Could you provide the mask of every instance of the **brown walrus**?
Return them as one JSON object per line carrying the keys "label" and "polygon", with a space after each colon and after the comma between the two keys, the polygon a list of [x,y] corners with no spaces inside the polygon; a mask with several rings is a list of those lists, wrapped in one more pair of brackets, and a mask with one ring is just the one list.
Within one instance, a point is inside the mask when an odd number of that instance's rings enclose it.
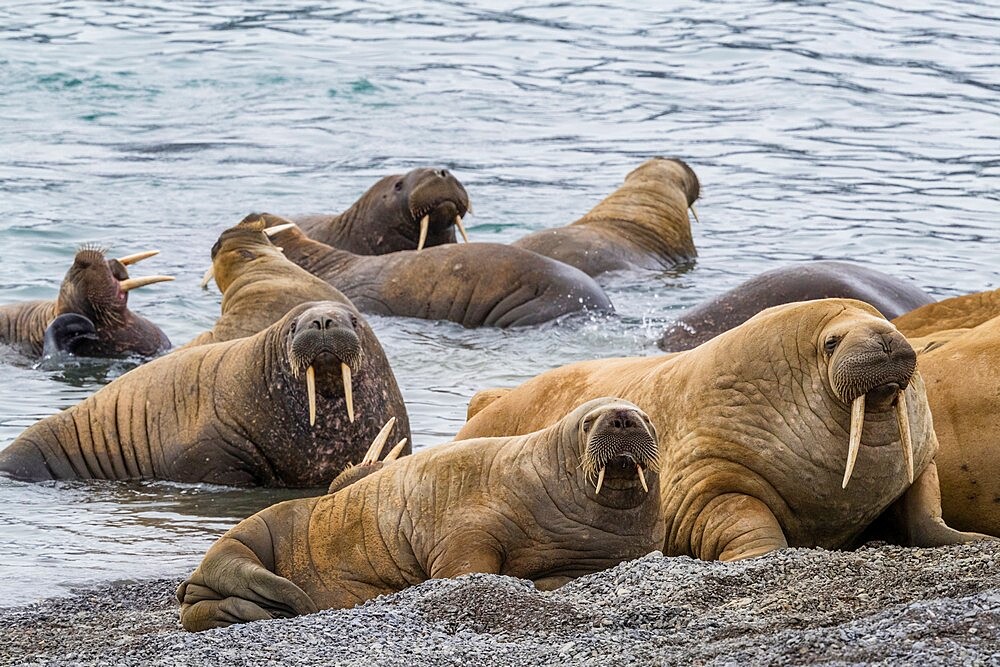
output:
{"label": "brown walrus", "polygon": [[896,317],[892,321],[903,334],[911,338],[923,337],[951,329],[966,329],[975,327],[1000,315],[1000,289],[957,296],[920,306]]}
{"label": "brown walrus", "polygon": [[660,435],[662,511],[668,525],[663,553],[727,560],[756,556],[787,546],[843,547],[855,541],[878,518],[881,537],[916,546],[940,545],[980,538],[948,528],[940,517],[940,498],[934,458],[937,446],[923,384],[915,370],[915,355],[903,336],[871,306],[855,300],[829,299],[774,307],[691,351],[658,357],[607,359],[572,364],[543,374],[504,394],[493,392],[493,403],[479,403],[479,410],[459,432],[456,439],[529,432],[553,422],[566,406],[597,395],[616,394],[646,410]]}
{"label": "brown walrus", "polygon": [[404,250],[419,249],[456,242],[455,227],[459,229],[464,239],[469,242],[461,219],[472,210],[468,195],[462,184],[447,169],[418,168],[403,174],[390,175],[379,180],[348,209],[338,215],[314,215],[294,219],[300,228],[311,238],[331,246],[360,255],[379,255]]}
{"label": "brown walrus", "polygon": [[233,528],[209,549],[200,566],[177,590],[182,625],[193,632],[248,621],[310,613],[325,608],[345,608],[426,580],[478,572],[503,574],[532,580],[542,589],[552,589],[575,577],[607,568],[652,551],[664,540],[658,509],[657,449],[655,432],[644,413],[626,401],[604,398],[583,404],[546,430],[518,437],[491,438],[437,446],[398,461],[328,496],[284,502],[261,511]]}
{"label": "brown walrus", "polygon": [[[65,275],[56,300],[40,300],[0,306],[0,342],[12,345],[33,356],[42,356],[47,341],[49,350],[56,351],[68,350],[81,356],[114,357],[133,355],[153,356],[169,348],[171,343],[164,332],[153,323],[130,310],[127,303],[129,291],[152,283],[173,280],[170,276],[150,276],[129,279],[126,266],[156,255],[158,251],[141,252],[117,259],[106,259],[104,249],[86,245],[76,253],[73,264]],[[59,320],[46,335],[47,330],[60,316],[77,315]]]}
{"label": "brown walrus", "polygon": [[580,219],[564,227],[539,231],[516,241],[512,245],[570,264],[592,276],[609,271],[628,269],[662,270],[693,259],[696,255],[687,210],[693,208],[700,191],[699,181],[693,170],[680,159],[653,158],[645,162],[627,175],[623,184]]}
{"label": "brown walrus", "polygon": [[[407,251],[378,256],[360,256],[310,239],[298,229],[292,227],[274,236],[273,240],[290,260],[339,289],[363,312],[457,322],[467,327],[490,326],[503,327],[539,324],[569,313],[581,311],[613,311],[612,303],[594,280],[577,269],[526,250],[494,243],[449,244],[427,248],[419,252]],[[264,217],[270,226],[286,224],[287,220],[268,214],[252,214]]]}
{"label": "brown walrus", "polygon": [[179,350],[126,373],[80,403],[31,426],[0,454],[0,471],[18,479],[157,479],[237,485],[313,487],[325,484],[350,461],[357,460],[387,418],[395,416],[403,435],[410,435],[403,401],[380,347],[349,306],[335,302],[316,302],[298,305],[277,322],[252,337]]}

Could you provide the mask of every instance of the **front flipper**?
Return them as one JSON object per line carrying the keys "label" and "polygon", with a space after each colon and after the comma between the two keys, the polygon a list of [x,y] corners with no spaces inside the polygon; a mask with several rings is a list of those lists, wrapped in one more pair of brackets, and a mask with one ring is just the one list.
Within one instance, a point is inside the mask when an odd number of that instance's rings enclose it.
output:
{"label": "front flipper", "polygon": [[57,317],[49,324],[44,333],[43,346],[43,359],[57,358],[69,354],[79,354],[84,351],[87,345],[96,342],[98,338],[96,327],[90,319],[82,315],[74,313],[66,313]]}
{"label": "front flipper", "polygon": [[431,578],[451,578],[473,573],[500,574],[503,565],[502,550],[496,539],[490,534],[480,530],[470,530],[459,534],[453,533],[447,537],[447,541],[440,553],[434,557],[427,572]]}
{"label": "front flipper", "polygon": [[692,532],[689,553],[704,560],[732,561],[756,557],[788,546],[785,536],[776,518],[766,504],[751,496],[735,493],[720,495],[710,501],[699,514]]}

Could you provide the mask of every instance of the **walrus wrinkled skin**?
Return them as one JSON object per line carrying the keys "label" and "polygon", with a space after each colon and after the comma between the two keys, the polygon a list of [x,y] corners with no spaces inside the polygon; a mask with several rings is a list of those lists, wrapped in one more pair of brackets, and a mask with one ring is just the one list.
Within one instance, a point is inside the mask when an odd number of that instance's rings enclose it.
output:
{"label": "walrus wrinkled skin", "polygon": [[632,269],[663,270],[694,259],[697,255],[692,237],[688,210],[699,196],[700,184],[693,170],[680,159],[654,158],[645,162],[627,175],[623,184],[580,219],[564,227],[536,232],[516,241],[512,245],[529,250],[576,267],[591,276],[610,271]]}
{"label": "walrus wrinkled skin", "polygon": [[607,568],[655,549],[664,539],[658,509],[656,435],[645,414],[624,400],[604,398],[583,404],[548,429],[518,437],[491,438],[436,446],[395,462],[329,496],[278,503],[240,523],[212,546],[194,573],[177,590],[182,626],[193,631],[255,620],[309,613],[326,608],[346,608],[427,580],[478,572],[503,574],[533,580],[540,589],[553,589],[570,579]]}
{"label": "walrus wrinkled skin", "polygon": [[294,219],[300,227],[310,238],[331,246],[360,255],[380,255],[403,250],[412,250],[456,242],[455,226],[465,235],[462,219],[470,210],[469,197],[463,185],[447,169],[418,168],[401,175],[390,175],[381,179],[347,210],[337,215],[314,215]]}
{"label": "walrus wrinkled skin", "polygon": [[[156,251],[143,252],[118,259],[106,259],[103,249],[84,245],[76,254],[73,264],[66,274],[56,300],[39,300],[0,306],[0,342],[12,345],[32,356],[41,356],[47,343],[51,354],[66,353],[92,357],[153,356],[170,348],[170,341],[160,328],[128,308],[128,292],[139,287],[172,279],[167,276],[149,276],[141,278],[129,278],[126,266],[155,255]],[[71,313],[80,317],[60,320],[51,330],[47,331],[57,317]],[[92,333],[83,334],[83,328],[93,329]]]}
{"label": "walrus wrinkled skin", "polygon": [[32,425],[0,454],[0,472],[24,480],[69,479],[156,479],[236,485],[311,487],[324,485],[349,462],[358,460],[388,417],[395,416],[402,434],[410,436],[406,412],[394,380],[367,329],[360,326],[354,310],[334,301],[300,304],[272,326],[251,337],[175,351],[123,375],[78,404]]}
{"label": "walrus wrinkled skin", "polygon": [[903,334],[913,338],[929,336],[946,330],[959,329],[969,329],[980,325],[1000,315],[1000,289],[958,296],[927,304],[895,317],[892,321]]}
{"label": "walrus wrinkled skin", "polygon": [[740,324],[767,308],[787,303],[828,298],[847,298],[863,301],[873,306],[886,318],[891,319],[920,306],[933,302],[933,298],[915,286],[905,281],[863,266],[846,262],[821,260],[787,266],[765,272],[716,297],[710,299],[684,312],[664,332],[658,344],[665,352],[676,352],[691,349]]}
{"label": "walrus wrinkled skin", "polygon": [[879,537],[915,546],[931,546],[984,538],[952,530],[940,519],[940,501],[934,457],[937,446],[922,380],[914,371],[915,355],[903,336],[872,307],[854,300],[834,299],[776,306],[691,351],[658,357],[606,359],[569,365],[541,375],[483,405],[455,439],[528,432],[551,423],[568,404],[611,393],[635,403],[649,415],[660,436],[662,514],[667,522],[664,554],[730,560],[756,556],[788,546],[837,548],[851,545],[867,526],[879,519]]}
{"label": "walrus wrinkled skin", "polygon": [[[540,324],[566,314],[581,311],[613,312],[612,303],[594,280],[577,269],[526,250],[492,243],[448,244],[418,251],[407,251],[378,256],[356,255],[310,239],[293,227],[276,235],[272,238],[290,260],[339,289],[363,312],[457,322],[466,327],[492,326],[505,327]],[[287,220],[268,214],[253,214],[264,216],[270,226],[285,224]]]}

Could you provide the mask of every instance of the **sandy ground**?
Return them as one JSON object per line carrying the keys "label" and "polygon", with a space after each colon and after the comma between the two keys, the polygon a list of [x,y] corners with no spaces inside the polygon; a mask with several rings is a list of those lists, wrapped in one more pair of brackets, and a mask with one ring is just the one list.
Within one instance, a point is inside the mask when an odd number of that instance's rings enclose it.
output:
{"label": "sandy ground", "polygon": [[314,665],[602,665],[695,664],[699,665],[878,664],[1000,665],[1000,542],[933,549],[908,549],[874,544],[853,552],[793,549],[742,563],[723,564],[651,555],[578,580],[552,593],[537,592],[527,581],[491,575],[474,575],[452,580],[436,580],[349,610],[328,611],[296,619],[268,621],[194,634],[179,630],[173,579],[122,583],[0,612],[0,664],[227,665],[291,664]]}

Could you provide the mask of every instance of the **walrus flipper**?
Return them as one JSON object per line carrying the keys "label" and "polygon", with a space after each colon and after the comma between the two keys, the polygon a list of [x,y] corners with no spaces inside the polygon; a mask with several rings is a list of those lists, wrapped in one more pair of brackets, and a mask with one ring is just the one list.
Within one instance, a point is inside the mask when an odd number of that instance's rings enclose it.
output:
{"label": "walrus flipper", "polygon": [[[776,518],[766,504],[751,496],[738,493],[730,493],[716,497],[708,503],[699,516],[695,530],[701,529],[700,549],[695,552],[698,557],[705,560],[733,561],[757,557],[788,546],[786,538]],[[699,544],[692,534],[692,546]]]}
{"label": "walrus flipper", "polygon": [[92,320],[82,315],[75,313],[66,313],[57,317],[49,324],[44,333],[42,358],[47,360],[67,355],[75,354],[89,342],[95,342],[99,339],[97,329]]}

